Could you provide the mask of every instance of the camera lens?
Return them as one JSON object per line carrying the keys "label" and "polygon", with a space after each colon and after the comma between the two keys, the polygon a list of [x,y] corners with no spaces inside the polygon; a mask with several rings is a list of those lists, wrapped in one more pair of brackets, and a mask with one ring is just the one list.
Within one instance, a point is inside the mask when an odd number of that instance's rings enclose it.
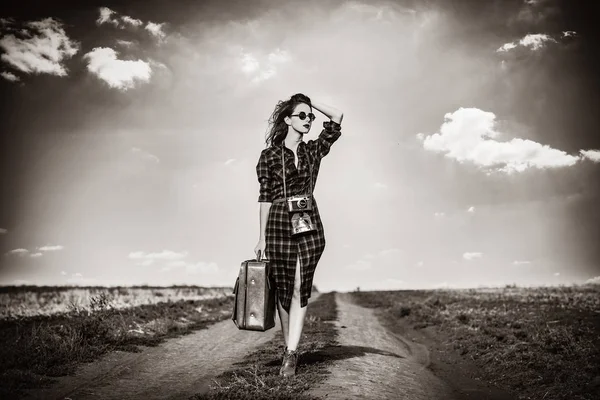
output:
{"label": "camera lens", "polygon": [[307,203],[305,199],[302,199],[298,201],[298,207],[301,208],[305,208],[307,204]]}

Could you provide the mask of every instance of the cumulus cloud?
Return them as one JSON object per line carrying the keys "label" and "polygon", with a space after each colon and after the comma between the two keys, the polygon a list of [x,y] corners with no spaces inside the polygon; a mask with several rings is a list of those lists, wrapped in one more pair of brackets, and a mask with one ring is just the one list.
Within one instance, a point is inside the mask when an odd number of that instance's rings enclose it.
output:
{"label": "cumulus cloud", "polygon": [[122,22],[128,25],[130,25],[136,27],[143,25],[143,21],[127,16],[122,16],[121,19]]}
{"label": "cumulus cloud", "polygon": [[[52,18],[47,18],[42,20],[25,23],[23,28],[4,35],[0,40],[0,47],[6,53],[1,55],[1,60],[21,72],[29,74],[33,73],[42,74],[42,73],[59,76],[67,76],[67,70],[63,63],[74,56],[79,50],[79,44],[68,37],[60,22]],[[7,76],[3,75],[8,80]]]}
{"label": "cumulus cloud", "polygon": [[48,246],[43,246],[38,248],[38,250],[43,251],[55,251],[62,250],[64,247],[60,245],[46,245]]}
{"label": "cumulus cloud", "polygon": [[468,208],[467,212],[472,213],[473,213],[475,212],[475,208],[476,207],[472,206]]}
{"label": "cumulus cloud", "polygon": [[12,82],[16,82],[20,81],[20,78],[11,72],[3,71],[0,75],[7,80]]}
{"label": "cumulus cloud", "polygon": [[466,260],[472,260],[476,258],[480,258],[484,255],[480,252],[466,252],[463,254],[463,258]]}
{"label": "cumulus cloud", "polygon": [[145,28],[151,35],[160,40],[165,40],[163,39],[167,36],[163,30],[165,23],[160,23],[148,22],[145,27]]}
{"label": "cumulus cloud", "polygon": [[576,32],[574,31],[563,31],[562,33],[562,37],[572,37],[576,35]]}
{"label": "cumulus cloud", "polygon": [[151,265],[158,261],[172,261],[179,260],[185,258],[189,254],[186,252],[182,252],[180,253],[168,250],[164,250],[160,252],[151,253],[147,253],[140,251],[135,252],[131,252],[128,256],[129,259],[138,261],[136,265],[147,266]]}
{"label": "cumulus cloud", "polygon": [[580,150],[581,157],[587,159],[595,163],[599,163],[600,161],[600,150]]}
{"label": "cumulus cloud", "polygon": [[97,20],[96,21],[97,25],[101,25],[107,23],[109,23],[117,27],[119,26],[119,21],[111,17],[116,13],[116,12],[106,7],[100,7],[99,10],[99,14],[100,14]]}
{"label": "cumulus cloud", "polygon": [[89,71],[105,82],[111,87],[125,91],[134,87],[136,82],[149,82],[152,71],[149,63],[141,60],[119,60],[117,57],[118,53],[114,50],[109,48],[98,47],[84,55],[84,59],[88,62],[87,67]]}
{"label": "cumulus cloud", "polygon": [[460,108],[456,111],[445,115],[445,121],[440,128],[440,132],[427,136],[420,132],[416,137],[422,141],[424,149],[430,151],[438,153],[444,153],[446,157],[456,160],[461,163],[469,162],[483,169],[493,170],[509,174],[516,172],[522,172],[530,168],[536,168],[540,169],[565,167],[574,165],[581,158],[570,155],[563,151],[526,139],[514,138],[508,141],[497,141],[503,135],[496,130],[496,114],[475,108]]}
{"label": "cumulus cloud", "polygon": [[516,260],[511,264],[516,265],[526,265],[531,264],[531,261],[523,260]]}
{"label": "cumulus cloud", "polygon": [[445,213],[443,212],[435,212],[434,215],[436,217],[444,217],[445,215]]}
{"label": "cumulus cloud", "polygon": [[1,228],[0,229],[0,236],[1,234],[5,234],[9,231],[7,229]]}
{"label": "cumulus cloud", "polygon": [[288,51],[277,48],[272,52],[267,55],[262,57],[258,55],[242,50],[240,52],[239,61],[241,71],[250,77],[253,83],[258,83],[269,79],[275,75],[281,65],[287,63],[291,60],[291,56]]}
{"label": "cumulus cloud", "polygon": [[30,254],[30,257],[34,258],[38,258],[42,256],[43,254],[39,252],[35,253]]}
{"label": "cumulus cloud", "polygon": [[367,260],[361,259],[346,267],[348,268],[348,269],[356,271],[366,271],[371,269],[372,267],[372,263]]}

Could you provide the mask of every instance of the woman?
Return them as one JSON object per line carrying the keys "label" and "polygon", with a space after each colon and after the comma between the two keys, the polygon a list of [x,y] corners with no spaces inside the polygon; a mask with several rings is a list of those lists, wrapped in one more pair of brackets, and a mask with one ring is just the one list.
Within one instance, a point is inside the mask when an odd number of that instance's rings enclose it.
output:
{"label": "woman", "polygon": [[[269,129],[266,140],[267,148],[262,151],[256,168],[260,189],[258,201],[260,202],[260,238],[255,250],[256,255],[264,254],[270,263],[277,291],[277,304],[285,345],[283,360],[280,374],[287,377],[295,374],[298,357],[297,348],[302,333],[308,300],[311,295],[313,277],[318,262],[325,248],[324,232],[316,202],[313,197],[312,210],[307,212],[315,230],[292,236],[291,214],[284,198],[284,183],[283,168],[285,164],[285,185],[287,197],[310,193],[316,182],[321,160],[330,150],[331,145],[340,137],[343,113],[335,108],[311,101],[308,97],[302,94],[295,94],[289,100],[278,103],[269,121]],[[323,123],[324,128],[317,139],[304,142],[303,138],[310,130],[315,117],[312,111],[313,107],[331,120]]]}

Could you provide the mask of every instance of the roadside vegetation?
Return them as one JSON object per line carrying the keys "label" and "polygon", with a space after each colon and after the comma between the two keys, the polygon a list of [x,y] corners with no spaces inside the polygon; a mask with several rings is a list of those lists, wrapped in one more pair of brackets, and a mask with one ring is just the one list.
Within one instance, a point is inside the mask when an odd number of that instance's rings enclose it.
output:
{"label": "roadside vegetation", "polygon": [[156,304],[148,304],[124,308],[113,307],[120,302],[105,291],[88,299],[86,307],[70,304],[67,312],[57,314],[7,318],[0,321],[0,385],[0,398],[13,398],[24,389],[44,386],[53,382],[52,378],[72,373],[81,363],[94,361],[104,354],[116,350],[140,352],[139,346],[155,346],[168,338],[190,333],[231,317],[233,295],[216,297],[200,300],[169,300]]}
{"label": "roadside vegetation", "polygon": [[297,371],[297,375],[291,378],[284,378],[278,375],[281,365],[284,348],[282,332],[279,330],[272,341],[262,346],[242,359],[229,370],[216,378],[209,393],[196,395],[192,399],[314,399],[305,392],[325,380],[329,373],[327,369],[335,360],[335,349],[339,344],[336,339],[338,334],[334,323],[337,318],[337,311],[335,297],[335,292],[323,294],[308,306],[306,319],[299,348],[300,352]]}
{"label": "roadside vegetation", "polygon": [[519,288],[513,285],[497,289],[386,291],[368,292],[354,291],[353,298],[357,304],[375,309],[385,327],[399,334],[406,334],[407,330],[425,331],[447,351],[475,366],[477,378],[514,393],[517,399],[571,400],[600,398],[600,285],[563,287]]}

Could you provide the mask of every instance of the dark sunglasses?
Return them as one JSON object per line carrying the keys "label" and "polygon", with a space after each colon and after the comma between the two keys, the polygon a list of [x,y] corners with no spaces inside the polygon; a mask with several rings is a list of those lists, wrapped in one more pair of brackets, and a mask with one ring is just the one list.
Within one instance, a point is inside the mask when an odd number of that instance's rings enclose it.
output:
{"label": "dark sunglasses", "polygon": [[308,116],[305,112],[301,112],[298,114],[294,114],[290,116],[294,117],[292,116],[297,116],[301,119],[299,120],[305,120],[307,115],[311,122],[315,120],[316,116],[312,113],[309,113]]}

